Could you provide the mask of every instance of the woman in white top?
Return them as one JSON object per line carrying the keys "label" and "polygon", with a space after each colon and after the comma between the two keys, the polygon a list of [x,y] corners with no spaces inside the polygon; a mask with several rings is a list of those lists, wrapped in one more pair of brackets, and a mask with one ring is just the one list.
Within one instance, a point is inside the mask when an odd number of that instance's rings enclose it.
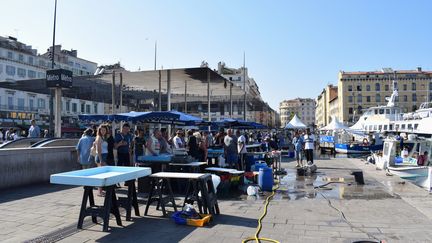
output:
{"label": "woman in white top", "polygon": [[[108,127],[105,125],[100,125],[97,132],[97,135],[96,139],[94,143],[96,147],[96,152],[95,161],[97,166],[100,167],[105,165],[107,161],[108,151],[108,144],[107,140],[108,136],[107,135]],[[104,196],[102,189],[103,188],[99,188],[99,191],[98,196]]]}

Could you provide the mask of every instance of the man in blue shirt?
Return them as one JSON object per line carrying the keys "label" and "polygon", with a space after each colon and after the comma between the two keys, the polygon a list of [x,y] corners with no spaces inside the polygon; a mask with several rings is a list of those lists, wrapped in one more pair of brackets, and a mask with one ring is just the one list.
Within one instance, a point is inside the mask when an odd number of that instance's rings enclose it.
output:
{"label": "man in blue shirt", "polygon": [[301,137],[298,131],[295,134],[295,136],[292,141],[292,143],[294,146],[294,150],[295,156],[297,163],[297,167],[303,166],[303,157],[302,152],[304,141],[302,135]]}
{"label": "man in blue shirt", "polygon": [[93,146],[94,138],[91,136],[93,132],[92,129],[86,129],[83,135],[78,142],[78,143],[76,147],[78,154],[78,161],[81,165],[82,169],[86,169],[89,168],[92,162],[90,154],[91,148]]}
{"label": "man in blue shirt", "polygon": [[131,151],[130,147],[132,140],[132,136],[130,133],[130,127],[128,123],[124,123],[122,127],[121,132],[116,134],[115,139],[115,144],[114,146],[117,150],[117,156],[118,160],[117,162],[117,166],[130,166],[130,161]]}
{"label": "man in blue shirt", "polygon": [[41,134],[40,128],[36,125],[36,121],[34,120],[35,119],[31,120],[31,127],[29,128],[29,132],[28,137],[31,138],[39,138]]}

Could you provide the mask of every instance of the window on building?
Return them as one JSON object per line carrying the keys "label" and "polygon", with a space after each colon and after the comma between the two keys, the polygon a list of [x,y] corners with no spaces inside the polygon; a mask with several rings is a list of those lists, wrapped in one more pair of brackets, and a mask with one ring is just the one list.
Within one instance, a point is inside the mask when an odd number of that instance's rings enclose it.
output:
{"label": "window on building", "polygon": [[348,96],[348,102],[351,103],[353,102],[353,96]]}
{"label": "window on building", "polygon": [[6,74],[10,76],[15,76],[16,70],[17,69],[13,66],[6,65]]}
{"label": "window on building", "polygon": [[367,84],[366,87],[366,91],[370,91],[371,89],[369,84]]}
{"label": "window on building", "polygon": [[430,82],[429,85],[429,90],[432,90],[432,82]]}
{"label": "window on building", "polygon": [[407,95],[404,95],[403,97],[404,99],[403,100],[404,102],[408,102],[408,98]]}
{"label": "window on building", "polygon": [[34,100],[33,99],[29,99],[29,107],[30,111],[34,111]]}
{"label": "window on building", "polygon": [[98,112],[98,104],[94,104],[94,113],[97,114]]}
{"label": "window on building", "polygon": [[371,97],[370,96],[366,96],[366,102],[371,102]]}
{"label": "window on building", "polygon": [[70,110],[70,103],[71,103],[69,100],[65,102],[67,103],[65,104],[66,106],[66,111],[69,112]]}
{"label": "window on building", "polygon": [[358,84],[356,88],[357,90],[358,91],[362,91],[362,87],[359,83],[359,86]]}
{"label": "window on building", "polygon": [[376,94],[376,95],[375,99],[376,97],[375,101],[378,103],[381,102],[381,98],[380,94]]}
{"label": "window on building", "polygon": [[363,95],[359,94],[357,96],[357,102],[360,103],[362,102],[362,96]]}
{"label": "window on building", "polygon": [[416,111],[417,110],[417,106],[415,105],[412,106],[412,111]]}
{"label": "window on building", "polygon": [[407,84],[403,84],[403,90],[406,91],[407,89]]}
{"label": "window on building", "polygon": [[13,59],[13,52],[9,51],[8,51],[7,55],[8,59]]}
{"label": "window on building", "polygon": [[378,83],[375,84],[375,89],[376,91],[380,91],[380,84]]}
{"label": "window on building", "polygon": [[28,59],[28,63],[32,65],[33,65],[34,60],[32,56],[29,56]]}
{"label": "window on building", "polygon": [[24,78],[26,75],[26,70],[22,68],[18,68],[17,71],[18,76]]}
{"label": "window on building", "polygon": [[349,115],[350,114],[353,114],[353,108],[351,106],[348,110]]}
{"label": "window on building", "polygon": [[415,91],[416,89],[416,83],[413,82],[412,85],[412,90]]}
{"label": "window on building", "polygon": [[41,72],[38,72],[38,78],[45,78],[45,74]]}
{"label": "window on building", "polygon": [[348,91],[352,91],[352,85],[348,85]]}
{"label": "window on building", "polygon": [[72,103],[72,112],[77,112],[77,103]]}
{"label": "window on building", "polygon": [[0,75],[3,71],[3,66],[4,65],[0,64]]}
{"label": "window on building", "polygon": [[45,104],[45,100],[41,98],[38,98],[38,108],[41,109],[45,109],[46,108]]}
{"label": "window on building", "polygon": [[415,102],[417,101],[417,96],[414,92],[412,95],[412,101]]}
{"label": "window on building", "polygon": [[39,66],[45,67],[46,66],[46,62],[43,60],[39,60]]}
{"label": "window on building", "polygon": [[357,113],[360,115],[364,112],[362,111],[363,109],[361,105],[360,104],[357,108]]}
{"label": "window on building", "polygon": [[86,113],[89,114],[90,114],[91,108],[91,106],[87,104],[86,107]]}
{"label": "window on building", "polygon": [[389,91],[389,85],[387,83],[385,86],[385,91]]}
{"label": "window on building", "polygon": [[24,56],[21,54],[18,55],[18,60],[22,62],[24,62]]}
{"label": "window on building", "polygon": [[18,110],[19,110],[23,111],[24,109],[24,104],[25,102],[24,98],[18,98],[17,101]]}
{"label": "window on building", "polygon": [[9,96],[8,99],[8,108],[9,110],[13,110],[14,106],[13,101],[13,97]]}
{"label": "window on building", "polygon": [[36,78],[36,72],[32,70],[28,70],[27,72],[28,78]]}
{"label": "window on building", "polygon": [[85,113],[85,105],[83,102],[81,105],[81,113]]}

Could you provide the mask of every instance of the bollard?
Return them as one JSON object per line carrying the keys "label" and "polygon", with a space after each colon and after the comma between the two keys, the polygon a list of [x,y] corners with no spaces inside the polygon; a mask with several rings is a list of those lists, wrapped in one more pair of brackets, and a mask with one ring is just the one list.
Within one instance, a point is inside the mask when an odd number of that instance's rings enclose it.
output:
{"label": "bollard", "polygon": [[366,184],[364,182],[363,173],[360,169],[360,171],[353,171],[352,170],[351,175],[354,175],[355,179],[355,181],[358,183],[356,184],[362,185]]}

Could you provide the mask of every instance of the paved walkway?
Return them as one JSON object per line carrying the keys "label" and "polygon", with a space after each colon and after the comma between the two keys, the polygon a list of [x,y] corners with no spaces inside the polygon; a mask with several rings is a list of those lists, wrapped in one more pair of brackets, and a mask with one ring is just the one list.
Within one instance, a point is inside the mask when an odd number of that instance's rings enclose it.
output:
{"label": "paved walkway", "polygon": [[[281,186],[275,198],[270,204],[268,213],[264,220],[261,236],[275,239],[281,242],[351,242],[362,239],[383,239],[389,242],[432,242],[432,201],[429,193],[407,182],[403,184],[401,179],[394,177],[388,177],[381,171],[359,159],[317,159],[319,173],[313,177],[297,178],[293,173],[293,163],[283,163],[289,172],[288,176],[281,179]],[[86,220],[85,230],[77,230],[76,226],[83,190],[79,187],[70,187],[46,184],[0,192],[0,241],[11,242],[34,241],[54,241],[62,238],[61,242],[230,242],[239,242],[243,239],[254,234],[258,219],[263,209],[263,200],[252,197],[242,197],[219,201],[222,215],[217,216],[211,226],[200,228],[175,225],[170,218],[161,218],[161,213],[152,207],[149,214],[155,217],[134,217],[132,222],[123,221],[124,227],[117,227],[114,220],[110,221],[111,232],[102,232],[102,226],[93,224]],[[350,174],[351,169],[360,169],[364,171],[366,186],[357,186]],[[344,183],[333,183],[320,190],[312,188],[330,181]],[[141,198],[140,212],[143,213],[145,198]],[[340,212],[335,209],[342,210],[348,222],[342,219]],[[101,198],[96,198],[97,202],[101,203]]]}

